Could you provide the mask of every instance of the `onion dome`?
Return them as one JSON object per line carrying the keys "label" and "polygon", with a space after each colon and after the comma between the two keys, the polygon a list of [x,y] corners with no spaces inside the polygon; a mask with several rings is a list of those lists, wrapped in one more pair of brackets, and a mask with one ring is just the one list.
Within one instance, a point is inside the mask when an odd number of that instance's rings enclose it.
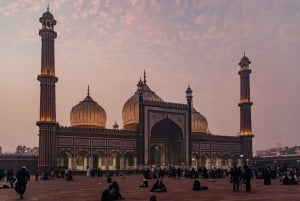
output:
{"label": "onion dome", "polygon": [[71,109],[70,118],[71,126],[78,127],[94,127],[105,128],[106,122],[107,119],[105,110],[96,102],[90,97],[89,92],[89,87],[88,89],[88,93],[85,99]]}
{"label": "onion dome", "polygon": [[205,117],[201,114],[194,108],[192,108],[192,132],[195,132],[208,133],[208,123]]}
{"label": "onion dome", "polygon": [[137,130],[139,121],[139,94],[142,93],[143,95],[143,99],[152,101],[163,102],[163,100],[153,92],[150,88],[146,83],[146,77],[144,73],[144,81],[140,80],[137,84],[138,88],[134,95],[129,98],[125,103],[122,110],[123,128],[129,130]]}

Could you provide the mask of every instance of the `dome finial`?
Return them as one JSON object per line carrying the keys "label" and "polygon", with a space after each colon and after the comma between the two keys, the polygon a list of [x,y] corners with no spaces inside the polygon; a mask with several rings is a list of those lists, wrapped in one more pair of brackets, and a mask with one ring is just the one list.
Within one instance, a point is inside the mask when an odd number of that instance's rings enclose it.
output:
{"label": "dome finial", "polygon": [[245,56],[245,50],[244,52],[244,58]]}
{"label": "dome finial", "polygon": [[144,84],[146,84],[146,73],[144,69]]}
{"label": "dome finial", "polygon": [[47,7],[47,12],[49,12],[49,3]]}
{"label": "dome finial", "polygon": [[88,84],[88,88],[87,95],[89,96],[90,95],[90,91],[89,86]]}

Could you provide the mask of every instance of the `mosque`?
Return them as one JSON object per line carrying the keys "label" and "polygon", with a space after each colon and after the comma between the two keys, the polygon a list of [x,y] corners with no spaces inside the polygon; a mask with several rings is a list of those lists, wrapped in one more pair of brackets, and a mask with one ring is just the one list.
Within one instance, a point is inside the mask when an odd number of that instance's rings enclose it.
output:
{"label": "mosque", "polygon": [[39,32],[42,44],[41,51],[41,72],[37,78],[40,83],[40,117],[36,124],[39,128],[39,148],[38,165],[39,169],[49,169],[64,166],[73,170],[84,170],[88,168],[100,168],[104,170],[137,170],[150,167],[176,167],[187,168],[204,166],[209,169],[213,167],[226,169],[235,165],[242,165],[252,159],[252,140],[254,136],[252,132],[251,119],[250,78],[251,69],[249,68],[250,60],[244,55],[239,63],[240,68],[238,73],[240,77],[241,86],[239,108],[240,106],[240,133],[235,136],[229,136],[215,135],[209,131],[207,119],[193,107],[193,96],[191,88],[187,86],[186,95],[186,104],[166,102],[150,89],[144,72],[144,78],[139,80],[137,84],[137,89],[125,103],[122,110],[123,130],[116,123],[111,129],[106,127],[106,111],[91,96],[88,89],[87,96],[70,110],[70,127],[60,125],[56,118],[56,94],[55,89],[58,79],[55,74],[55,68],[54,41],[58,35],[53,29],[57,22],[48,9],[39,20],[42,26]]}

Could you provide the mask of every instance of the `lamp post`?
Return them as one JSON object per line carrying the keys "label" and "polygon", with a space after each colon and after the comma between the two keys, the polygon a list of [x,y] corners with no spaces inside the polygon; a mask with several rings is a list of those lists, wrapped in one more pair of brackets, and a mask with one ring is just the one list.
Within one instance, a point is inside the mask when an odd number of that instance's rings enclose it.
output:
{"label": "lamp post", "polygon": [[243,159],[244,155],[242,154],[240,155],[241,161],[240,167],[241,166],[243,166]]}
{"label": "lamp post", "polygon": [[246,163],[248,167],[249,159],[248,158],[246,159],[247,163]]}

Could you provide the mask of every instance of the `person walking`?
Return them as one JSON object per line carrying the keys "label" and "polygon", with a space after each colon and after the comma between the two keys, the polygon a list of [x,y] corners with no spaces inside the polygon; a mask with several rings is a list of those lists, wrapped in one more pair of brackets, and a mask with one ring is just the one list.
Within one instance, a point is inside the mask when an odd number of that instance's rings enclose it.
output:
{"label": "person walking", "polygon": [[16,191],[19,195],[22,200],[23,198],[23,196],[26,190],[26,185],[29,178],[29,174],[28,171],[27,171],[25,166],[24,166],[19,170],[18,171],[16,175],[17,181],[15,188]]}

